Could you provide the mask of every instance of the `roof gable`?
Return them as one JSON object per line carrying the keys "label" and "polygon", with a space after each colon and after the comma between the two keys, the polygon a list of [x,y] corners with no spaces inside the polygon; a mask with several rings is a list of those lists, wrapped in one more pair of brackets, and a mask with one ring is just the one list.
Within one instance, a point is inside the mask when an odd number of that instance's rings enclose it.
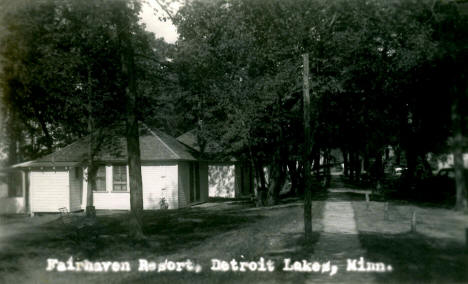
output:
{"label": "roof gable", "polygon": [[[167,134],[159,130],[149,128],[145,126],[140,129],[140,157],[142,162],[170,161],[187,160],[195,160],[196,152],[188,147],[180,143],[174,138]],[[86,161],[88,155],[89,141],[89,137],[85,137],[65,147],[50,154],[18,167],[23,167],[64,165],[72,165]],[[111,139],[108,143],[102,145],[101,149],[94,159],[99,162],[127,162],[127,146],[125,137],[116,137]]]}

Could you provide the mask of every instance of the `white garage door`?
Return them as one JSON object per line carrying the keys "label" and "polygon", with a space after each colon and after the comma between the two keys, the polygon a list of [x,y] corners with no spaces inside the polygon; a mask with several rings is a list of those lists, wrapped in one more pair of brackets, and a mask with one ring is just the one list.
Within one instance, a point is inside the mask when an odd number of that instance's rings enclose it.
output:
{"label": "white garage door", "polygon": [[68,171],[54,172],[33,172],[30,173],[31,210],[34,212],[58,212],[58,208],[65,207],[69,210],[69,175]]}
{"label": "white garage door", "polygon": [[169,209],[178,208],[178,171],[176,165],[162,165],[160,166],[142,166],[142,175],[143,197],[143,206],[145,210],[160,209],[162,204],[166,204]]}

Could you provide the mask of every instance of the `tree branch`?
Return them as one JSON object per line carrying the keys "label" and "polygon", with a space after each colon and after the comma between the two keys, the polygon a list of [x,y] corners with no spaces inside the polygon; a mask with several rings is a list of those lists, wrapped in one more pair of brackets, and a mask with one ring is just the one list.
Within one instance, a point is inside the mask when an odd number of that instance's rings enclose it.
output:
{"label": "tree branch", "polygon": [[162,4],[160,0],[154,0],[160,7],[168,16],[172,22],[174,22],[174,18],[172,14],[166,6]]}

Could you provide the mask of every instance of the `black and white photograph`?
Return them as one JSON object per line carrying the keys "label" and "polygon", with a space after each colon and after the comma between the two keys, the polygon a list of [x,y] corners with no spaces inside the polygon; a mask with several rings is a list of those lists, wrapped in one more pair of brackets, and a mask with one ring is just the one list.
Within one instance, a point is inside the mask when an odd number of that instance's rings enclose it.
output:
{"label": "black and white photograph", "polygon": [[468,0],[0,0],[0,284],[158,283],[468,283]]}

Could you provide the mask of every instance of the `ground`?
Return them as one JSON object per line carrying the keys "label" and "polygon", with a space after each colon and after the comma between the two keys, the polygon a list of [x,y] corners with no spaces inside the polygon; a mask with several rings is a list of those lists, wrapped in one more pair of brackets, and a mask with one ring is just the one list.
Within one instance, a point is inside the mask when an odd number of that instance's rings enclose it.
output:
{"label": "ground", "polygon": [[[254,208],[247,202],[218,202],[181,210],[170,210],[145,213],[144,220],[147,243],[132,243],[127,236],[127,212],[115,212],[98,215],[97,237],[89,241],[78,238],[70,227],[62,224],[55,214],[35,217],[3,217],[0,222],[0,283],[98,283],[102,282],[117,283],[187,283],[236,283],[240,282],[259,283],[371,283],[428,282],[439,283],[468,282],[468,266],[464,231],[468,226],[468,218],[451,210],[389,202],[365,201],[364,192],[340,192],[344,185],[335,183],[332,191],[327,194],[317,195],[313,202],[313,239],[306,243],[303,238],[303,206],[300,200],[290,199],[277,206],[262,208]],[[72,255],[75,261],[86,259],[93,261],[130,261],[132,272],[89,273],[46,271],[48,257],[66,262]],[[227,272],[211,271],[212,259],[258,262],[261,258],[275,262],[275,272]],[[138,272],[139,259],[160,262],[190,260],[201,265],[202,272]],[[285,259],[315,261],[321,264],[329,262],[338,267],[337,273],[330,277],[330,272],[300,272],[282,271]],[[370,262],[381,262],[392,271],[380,272],[347,272],[348,260],[361,259]],[[416,211],[416,232],[410,232],[412,212]]]}

